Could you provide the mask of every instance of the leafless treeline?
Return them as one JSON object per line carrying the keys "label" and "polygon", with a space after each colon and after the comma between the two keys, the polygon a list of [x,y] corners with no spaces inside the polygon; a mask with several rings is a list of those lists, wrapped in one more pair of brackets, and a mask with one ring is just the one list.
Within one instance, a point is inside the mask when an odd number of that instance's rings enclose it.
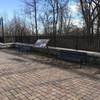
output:
{"label": "leafless treeline", "polygon": [[83,20],[85,24],[84,24],[83,28],[73,28],[74,25],[72,23],[72,13],[70,12],[69,5],[69,0],[24,0],[24,2],[23,2],[25,5],[24,10],[20,12],[24,14],[20,16],[16,14],[11,21],[6,21],[5,24],[5,34],[11,35],[15,36],[13,35],[34,35],[38,36],[39,33],[42,33],[47,35],[51,35],[55,36],[57,34],[64,35],[69,33],[70,32],[74,33],[75,32],[81,32],[84,30],[86,31],[84,32],[88,35],[100,34],[100,0],[79,0],[78,2],[80,5],[79,10],[81,10],[81,15],[83,15]]}
{"label": "leafless treeline", "polygon": [[85,22],[86,31],[88,35],[94,35],[95,33],[100,34],[100,0],[80,0],[81,9],[82,9],[83,18]]}
{"label": "leafless treeline", "polygon": [[[71,21],[71,16],[69,12],[68,5],[68,1],[70,0],[40,0],[42,1],[38,0],[33,0],[29,1],[27,0],[25,1],[26,7],[27,8],[27,7],[31,9],[25,9],[29,11],[26,11],[26,12],[30,17],[33,13],[34,21],[35,31],[36,35],[38,35],[38,31],[39,27],[41,27],[42,25],[43,33],[48,35],[51,34],[55,35],[55,34],[59,33],[61,34],[66,32],[66,29],[68,32],[68,27],[69,29],[71,23],[70,19]],[[38,24],[42,23],[41,24],[41,25]]]}

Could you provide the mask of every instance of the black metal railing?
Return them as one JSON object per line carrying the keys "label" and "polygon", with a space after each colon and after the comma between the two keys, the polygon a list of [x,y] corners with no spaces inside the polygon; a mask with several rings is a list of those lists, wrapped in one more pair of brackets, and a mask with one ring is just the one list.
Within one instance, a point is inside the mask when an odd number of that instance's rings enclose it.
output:
{"label": "black metal railing", "polygon": [[[66,48],[75,49],[87,50],[92,51],[98,51],[99,53],[100,49],[100,36],[88,37],[90,36],[69,36],[71,35],[65,36],[56,36],[56,42],[54,45],[54,42],[55,40],[53,36],[41,36],[43,35],[37,37],[40,39],[48,39],[49,37],[50,41],[48,44],[50,46],[55,46],[56,43],[57,48],[58,47]],[[19,42],[23,43],[34,44],[36,42],[37,38],[36,36],[5,36],[4,39],[1,37],[0,38],[0,42],[4,42],[5,40],[5,43],[14,42]]]}

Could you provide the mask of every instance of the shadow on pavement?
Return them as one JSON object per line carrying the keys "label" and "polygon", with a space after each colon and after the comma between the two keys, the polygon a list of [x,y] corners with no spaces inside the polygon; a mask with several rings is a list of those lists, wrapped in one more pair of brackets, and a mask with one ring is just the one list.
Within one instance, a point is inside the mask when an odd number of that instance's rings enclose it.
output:
{"label": "shadow on pavement", "polygon": [[[22,59],[27,59],[33,62],[33,61],[36,62],[43,64],[51,65],[49,66],[51,67],[55,67],[60,69],[67,70],[71,72],[75,73],[84,77],[91,78],[91,79],[100,81],[100,77],[98,77],[96,76],[100,74],[100,71],[99,66],[95,66],[91,65],[92,66],[89,65],[85,66],[87,65],[82,65],[80,69],[80,64],[68,62],[58,60],[54,58],[50,58],[45,56],[42,56],[42,57],[36,54],[34,54],[38,56],[36,57],[36,58],[28,56],[24,53],[19,53],[14,50],[1,50],[4,52],[18,56],[24,58]],[[24,60],[20,59],[13,59],[11,60],[15,60],[19,62],[26,62]],[[41,70],[45,68],[43,68],[38,69]],[[44,61],[44,58],[48,58],[46,59]],[[36,69],[38,68],[34,69],[34,70],[38,70]],[[37,58],[38,57],[38,60]]]}

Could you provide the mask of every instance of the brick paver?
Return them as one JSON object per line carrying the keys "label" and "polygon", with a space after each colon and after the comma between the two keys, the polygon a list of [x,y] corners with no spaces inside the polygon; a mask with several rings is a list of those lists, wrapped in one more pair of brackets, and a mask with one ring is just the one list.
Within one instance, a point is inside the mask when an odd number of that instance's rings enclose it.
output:
{"label": "brick paver", "polygon": [[[0,100],[100,100],[100,79],[98,78],[92,77],[90,74],[88,75],[79,74],[84,71],[84,73],[87,69],[81,70],[83,69],[75,69],[75,70],[67,68],[69,66],[71,66],[70,63],[65,65],[66,69],[61,68],[62,64],[58,66],[61,66],[61,67],[57,67],[57,65],[42,63],[42,61],[48,62],[47,58],[41,57],[34,55],[22,55],[18,54],[16,55],[2,51],[0,51]],[[29,57],[35,59],[29,59]]]}

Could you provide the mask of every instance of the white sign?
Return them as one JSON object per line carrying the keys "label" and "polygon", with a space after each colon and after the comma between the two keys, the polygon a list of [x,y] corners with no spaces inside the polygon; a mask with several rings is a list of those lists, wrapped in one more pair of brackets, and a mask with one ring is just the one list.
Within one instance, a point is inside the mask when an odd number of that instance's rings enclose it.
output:
{"label": "white sign", "polygon": [[48,42],[49,42],[49,39],[38,39],[35,44],[34,47],[41,48],[45,48],[46,47]]}

